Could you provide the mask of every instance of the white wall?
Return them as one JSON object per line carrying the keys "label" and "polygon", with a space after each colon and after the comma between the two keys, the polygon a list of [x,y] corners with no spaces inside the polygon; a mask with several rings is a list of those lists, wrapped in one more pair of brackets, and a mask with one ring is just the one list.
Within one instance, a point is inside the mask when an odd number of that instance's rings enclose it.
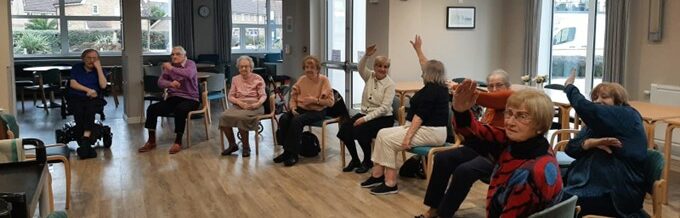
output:
{"label": "white wall", "polygon": [[[456,0],[410,0],[408,1],[391,1],[389,5],[389,55],[391,59],[391,77],[397,81],[409,81],[420,80],[420,70],[416,55],[408,40],[413,40],[415,34],[420,34],[424,41],[423,48],[427,58],[441,60],[447,69],[447,78],[464,77],[480,80],[484,80],[487,74],[495,69],[503,67],[503,46],[501,32],[503,20],[503,3],[499,0],[467,0],[462,3]],[[452,30],[446,29],[446,6],[476,6],[476,28],[472,30]]]}

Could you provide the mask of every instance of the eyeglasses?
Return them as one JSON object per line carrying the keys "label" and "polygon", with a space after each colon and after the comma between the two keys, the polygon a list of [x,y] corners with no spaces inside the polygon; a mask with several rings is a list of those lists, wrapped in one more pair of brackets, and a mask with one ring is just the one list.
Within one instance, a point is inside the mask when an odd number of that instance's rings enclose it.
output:
{"label": "eyeglasses", "polygon": [[494,89],[501,88],[507,86],[503,83],[497,83],[493,84],[488,84],[488,88],[490,89]]}
{"label": "eyeglasses", "polygon": [[506,123],[511,117],[514,117],[515,120],[523,124],[527,124],[531,122],[532,118],[530,114],[528,112],[524,111],[514,111],[510,109],[506,109],[504,112],[504,118]]}

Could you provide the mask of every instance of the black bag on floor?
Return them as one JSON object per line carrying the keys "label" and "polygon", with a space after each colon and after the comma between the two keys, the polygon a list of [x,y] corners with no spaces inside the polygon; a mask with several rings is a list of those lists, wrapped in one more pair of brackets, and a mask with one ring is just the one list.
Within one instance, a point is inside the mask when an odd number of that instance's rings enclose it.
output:
{"label": "black bag on floor", "polygon": [[301,143],[300,154],[301,155],[305,157],[313,157],[317,156],[320,151],[320,146],[319,141],[315,135],[311,132],[310,131],[307,131],[303,132],[300,138],[301,139]]}
{"label": "black bag on floor", "polygon": [[423,166],[424,157],[423,159],[420,155],[415,155],[406,160],[399,170],[399,173],[400,177],[415,178],[424,179],[426,178],[425,173]]}

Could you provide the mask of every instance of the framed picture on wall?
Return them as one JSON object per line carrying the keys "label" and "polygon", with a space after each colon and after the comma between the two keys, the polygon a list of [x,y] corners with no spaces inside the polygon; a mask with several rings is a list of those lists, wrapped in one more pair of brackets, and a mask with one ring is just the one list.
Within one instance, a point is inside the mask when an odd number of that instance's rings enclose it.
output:
{"label": "framed picture on wall", "polygon": [[450,6],[452,7],[447,7],[447,29],[475,29],[476,7],[454,7]]}

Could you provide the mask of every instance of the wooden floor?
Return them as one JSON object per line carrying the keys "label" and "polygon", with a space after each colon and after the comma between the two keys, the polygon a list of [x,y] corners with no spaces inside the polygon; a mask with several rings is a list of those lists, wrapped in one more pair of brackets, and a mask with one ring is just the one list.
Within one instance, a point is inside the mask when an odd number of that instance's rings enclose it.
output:
{"label": "wooden floor", "polygon": [[[289,168],[272,162],[272,158],[282,150],[273,148],[269,122],[264,122],[265,130],[259,156],[253,155],[247,159],[237,156],[224,157],[219,155],[221,151],[217,125],[221,106],[213,104],[213,123],[210,129],[210,140],[206,141],[201,120],[194,120],[192,134],[193,147],[169,156],[168,149],[174,138],[172,120],[164,120],[165,131],[158,132],[159,146],[156,150],[146,153],[137,153],[136,149],[144,143],[147,136],[142,124],[128,125],[123,118],[123,107],[116,108],[112,103],[106,106],[107,123],[114,132],[113,145],[110,149],[97,148],[98,158],[79,160],[74,153],[71,159],[72,175],[72,196],[71,209],[67,211],[70,217],[389,217],[412,217],[423,212],[426,208],[422,203],[426,187],[425,180],[399,178],[400,193],[387,196],[374,196],[359,185],[369,174],[342,173],[337,140],[334,136],[337,130],[335,125],[327,136],[329,147],[326,161],[322,162],[320,158],[303,158],[299,164]],[[66,122],[59,117],[59,109],[51,109],[49,116],[41,109],[34,109],[31,102],[26,102],[26,112],[18,114],[22,137],[37,137],[48,143],[55,143],[54,131]],[[456,217],[485,217],[484,201],[487,185],[477,182]],[[678,217],[680,206],[680,172],[672,171],[670,185],[670,204],[664,207],[664,217]],[[51,166],[56,210],[63,210],[65,203],[64,173],[61,164]],[[73,141],[69,146],[76,147]],[[679,166],[676,160],[672,165]],[[320,134],[318,127],[314,132]],[[647,201],[646,208],[651,208]]]}

